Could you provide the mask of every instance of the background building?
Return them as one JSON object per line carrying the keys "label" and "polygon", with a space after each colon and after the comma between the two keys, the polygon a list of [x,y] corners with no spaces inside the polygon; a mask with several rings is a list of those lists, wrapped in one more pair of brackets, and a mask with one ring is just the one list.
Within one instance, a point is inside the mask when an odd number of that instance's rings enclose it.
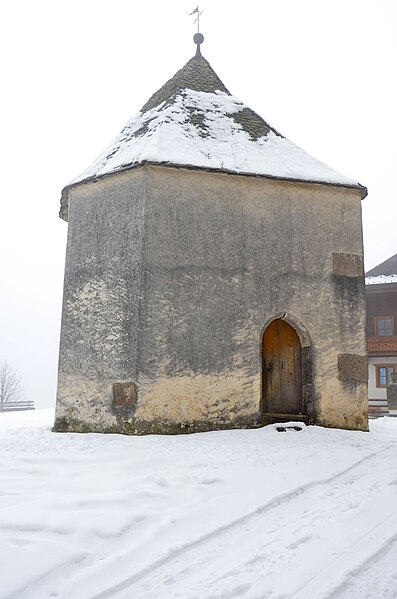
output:
{"label": "background building", "polygon": [[366,273],[367,323],[368,347],[368,375],[369,411],[370,415],[387,415],[389,412],[387,398],[387,386],[392,380],[392,374],[397,371],[397,254]]}

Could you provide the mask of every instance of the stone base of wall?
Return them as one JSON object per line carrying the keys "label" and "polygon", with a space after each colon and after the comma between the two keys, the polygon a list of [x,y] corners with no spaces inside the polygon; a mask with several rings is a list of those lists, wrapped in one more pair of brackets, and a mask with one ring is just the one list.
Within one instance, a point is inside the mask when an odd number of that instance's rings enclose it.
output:
{"label": "stone base of wall", "polygon": [[180,423],[170,422],[158,422],[154,421],[148,422],[131,422],[125,421],[113,426],[103,426],[84,422],[77,419],[57,418],[54,423],[53,432],[98,433],[111,433],[141,436],[151,434],[164,434],[169,435],[184,434],[222,430],[245,429],[259,428],[264,425],[259,416],[253,418],[221,423],[219,422],[204,422],[196,421]]}

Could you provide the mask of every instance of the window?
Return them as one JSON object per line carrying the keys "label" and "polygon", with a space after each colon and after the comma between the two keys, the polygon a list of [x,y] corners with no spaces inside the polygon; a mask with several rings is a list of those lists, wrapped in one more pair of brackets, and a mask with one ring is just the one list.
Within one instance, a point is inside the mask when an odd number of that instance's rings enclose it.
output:
{"label": "window", "polygon": [[375,317],[375,335],[383,337],[392,337],[394,332],[394,321],[393,317],[389,316],[384,316],[380,317]]}
{"label": "window", "polygon": [[379,387],[387,387],[385,386],[393,381],[391,375],[395,372],[397,375],[397,364],[388,364],[386,365],[375,365],[376,371],[376,385],[379,389]]}

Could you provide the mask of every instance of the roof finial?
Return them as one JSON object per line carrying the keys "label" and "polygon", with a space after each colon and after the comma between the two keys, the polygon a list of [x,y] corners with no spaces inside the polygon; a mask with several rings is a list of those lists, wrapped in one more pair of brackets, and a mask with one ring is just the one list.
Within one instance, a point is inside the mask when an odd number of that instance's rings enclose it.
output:
{"label": "roof finial", "polygon": [[197,32],[194,36],[193,38],[194,42],[197,46],[196,52],[196,56],[200,56],[201,55],[200,46],[203,42],[204,41],[204,37],[200,32],[200,17],[203,11],[200,12],[199,5],[197,5],[197,6],[192,12],[189,16],[193,15],[193,14],[197,13],[197,15],[196,19],[193,23],[197,23]]}

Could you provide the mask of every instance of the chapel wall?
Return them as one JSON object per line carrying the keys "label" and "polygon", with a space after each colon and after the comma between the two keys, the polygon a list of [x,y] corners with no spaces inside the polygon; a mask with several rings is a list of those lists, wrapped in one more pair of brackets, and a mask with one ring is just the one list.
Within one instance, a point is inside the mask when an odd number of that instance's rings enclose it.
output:
{"label": "chapel wall", "polygon": [[91,430],[135,433],[188,431],[258,425],[261,421],[261,341],[265,323],[283,313],[303,327],[309,336],[312,361],[311,386],[307,408],[312,420],[326,426],[367,429],[367,383],[362,374],[366,359],[364,282],[363,277],[360,190],[167,167],[144,166],[71,188],[69,202],[69,228],[60,355],[57,412],[58,430]]}

